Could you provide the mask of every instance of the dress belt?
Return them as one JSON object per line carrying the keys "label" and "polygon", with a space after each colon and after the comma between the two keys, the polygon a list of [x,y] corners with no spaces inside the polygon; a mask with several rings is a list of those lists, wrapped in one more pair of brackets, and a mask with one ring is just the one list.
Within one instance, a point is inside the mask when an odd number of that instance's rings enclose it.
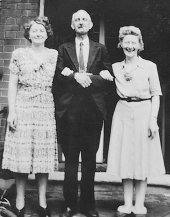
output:
{"label": "dress belt", "polygon": [[149,100],[151,100],[151,98],[146,98],[144,99],[132,97],[123,98],[119,97],[120,100],[123,100],[129,102],[139,102]]}

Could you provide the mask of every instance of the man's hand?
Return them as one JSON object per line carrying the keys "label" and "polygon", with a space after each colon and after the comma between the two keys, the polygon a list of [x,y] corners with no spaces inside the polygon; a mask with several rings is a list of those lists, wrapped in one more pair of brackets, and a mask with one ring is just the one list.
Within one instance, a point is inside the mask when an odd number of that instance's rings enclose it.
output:
{"label": "man's hand", "polygon": [[113,77],[108,70],[103,70],[99,73],[102,78],[109,81],[113,81]]}
{"label": "man's hand", "polygon": [[67,67],[66,67],[62,70],[61,74],[65,76],[69,76],[69,75],[73,74],[73,71],[71,70]]}
{"label": "man's hand", "polygon": [[149,125],[148,133],[148,137],[152,139],[155,137],[156,133],[157,132],[159,128],[157,124],[157,118],[153,117],[151,117]]}
{"label": "man's hand", "polygon": [[90,86],[92,82],[89,76],[91,74],[83,73],[75,73],[74,76],[75,80],[84,88],[89,87]]}

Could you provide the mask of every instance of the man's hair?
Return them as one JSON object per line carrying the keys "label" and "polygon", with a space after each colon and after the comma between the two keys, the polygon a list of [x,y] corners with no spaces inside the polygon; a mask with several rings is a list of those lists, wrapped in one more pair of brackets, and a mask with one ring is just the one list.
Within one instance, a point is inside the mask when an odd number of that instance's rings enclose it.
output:
{"label": "man's hair", "polygon": [[73,13],[71,23],[71,27],[74,23],[75,17],[78,13],[85,13],[86,14],[88,19],[90,20],[88,21],[92,23],[91,17],[90,16],[87,11],[81,9],[81,10],[76,11],[78,12]]}

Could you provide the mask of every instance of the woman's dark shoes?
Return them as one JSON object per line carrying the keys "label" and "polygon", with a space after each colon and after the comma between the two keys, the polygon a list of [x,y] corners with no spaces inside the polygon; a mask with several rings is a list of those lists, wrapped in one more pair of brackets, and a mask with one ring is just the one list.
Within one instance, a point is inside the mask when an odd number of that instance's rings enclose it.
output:
{"label": "woman's dark shoes", "polygon": [[39,205],[38,210],[39,217],[51,217],[50,210],[49,212],[49,207],[48,206],[45,208],[44,208],[40,206]]}
{"label": "woman's dark shoes", "polygon": [[21,209],[20,210],[15,207],[14,208],[13,210],[17,217],[24,217],[25,210],[25,206]]}

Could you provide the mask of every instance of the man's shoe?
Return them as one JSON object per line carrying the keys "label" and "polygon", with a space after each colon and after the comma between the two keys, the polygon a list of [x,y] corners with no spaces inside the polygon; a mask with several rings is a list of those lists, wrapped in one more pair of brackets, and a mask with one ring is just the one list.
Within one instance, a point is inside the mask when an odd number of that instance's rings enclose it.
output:
{"label": "man's shoe", "polygon": [[65,212],[64,210],[64,213],[61,214],[60,217],[72,217],[75,213],[75,211],[71,210],[68,206]]}
{"label": "man's shoe", "polygon": [[87,217],[99,217],[99,215],[97,211],[96,210],[92,210],[87,212]]}

